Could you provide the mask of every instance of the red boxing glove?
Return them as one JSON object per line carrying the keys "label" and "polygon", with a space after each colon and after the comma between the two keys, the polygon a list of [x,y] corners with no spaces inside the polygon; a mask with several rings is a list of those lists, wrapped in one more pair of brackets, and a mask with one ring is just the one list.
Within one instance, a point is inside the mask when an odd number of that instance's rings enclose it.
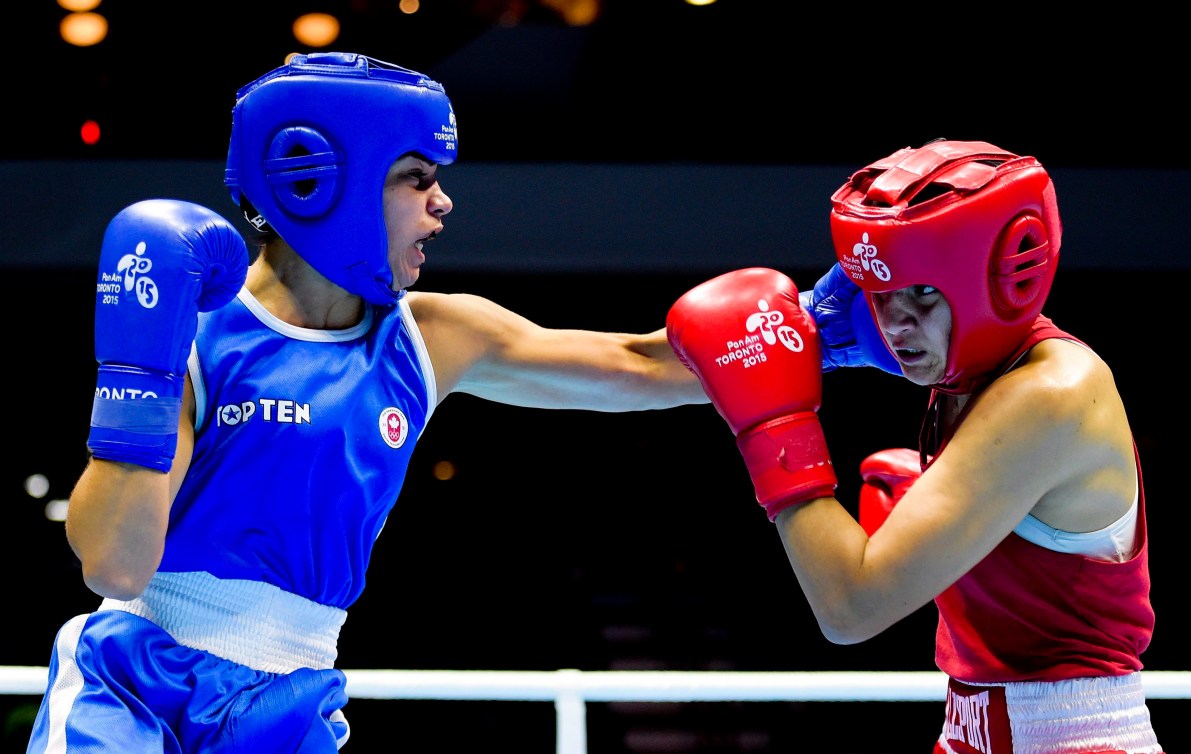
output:
{"label": "red boxing glove", "polygon": [[751,268],[732,271],[696,286],[677,300],[667,315],[668,342],[683,363],[698,377],[711,402],[733,431],[754,485],[757,499],[772,522],[788,506],[833,494],[837,481],[817,414],[822,394],[821,358],[815,321],[800,305],[796,286],[787,276],[768,268]]}
{"label": "red boxing glove", "polygon": [[863,482],[859,497],[859,522],[870,537],[884,523],[892,510],[922,473],[919,451],[906,448],[895,448],[875,452],[861,462],[860,471]]}

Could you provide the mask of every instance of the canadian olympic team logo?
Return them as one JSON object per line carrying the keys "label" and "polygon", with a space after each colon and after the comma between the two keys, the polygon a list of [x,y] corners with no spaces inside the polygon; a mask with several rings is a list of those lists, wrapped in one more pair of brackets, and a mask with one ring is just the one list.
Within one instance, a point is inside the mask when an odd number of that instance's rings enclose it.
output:
{"label": "canadian olympic team logo", "polygon": [[383,410],[379,419],[379,429],[383,440],[392,448],[400,448],[404,443],[409,433],[409,422],[403,413],[398,408],[390,407]]}

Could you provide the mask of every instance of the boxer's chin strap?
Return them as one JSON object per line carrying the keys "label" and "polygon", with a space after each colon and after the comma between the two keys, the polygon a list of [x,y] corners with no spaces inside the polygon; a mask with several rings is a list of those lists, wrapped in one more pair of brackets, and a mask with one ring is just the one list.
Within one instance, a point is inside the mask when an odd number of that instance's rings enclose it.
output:
{"label": "boxer's chin strap", "polygon": [[276,234],[276,231],[269,225],[267,221],[243,194],[241,194],[240,203],[241,212],[245,220],[257,231],[261,233],[269,233]]}

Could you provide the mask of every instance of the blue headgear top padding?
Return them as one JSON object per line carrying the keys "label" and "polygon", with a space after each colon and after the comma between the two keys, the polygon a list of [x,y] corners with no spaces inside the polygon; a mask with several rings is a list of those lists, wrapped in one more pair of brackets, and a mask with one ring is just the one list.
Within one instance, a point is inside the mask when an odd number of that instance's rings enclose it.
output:
{"label": "blue headgear top padding", "polygon": [[258,215],[245,217],[259,229],[266,221],[294,250],[329,280],[375,304],[394,304],[401,294],[390,289],[393,282],[383,210],[383,187],[388,170],[397,158],[412,152],[436,164],[451,164],[457,155],[456,116],[441,84],[415,71],[353,53],[320,53],[294,56],[291,61],[238,90],[224,182],[238,206],[246,198]]}

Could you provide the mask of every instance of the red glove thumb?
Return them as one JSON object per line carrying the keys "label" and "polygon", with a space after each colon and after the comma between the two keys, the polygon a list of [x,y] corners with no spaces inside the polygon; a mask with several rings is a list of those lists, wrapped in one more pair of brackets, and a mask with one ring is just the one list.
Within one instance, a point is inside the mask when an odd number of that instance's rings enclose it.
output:
{"label": "red glove thumb", "polygon": [[860,472],[863,482],[859,497],[859,522],[870,537],[883,524],[894,507],[922,473],[919,452],[908,448],[895,448],[875,452],[860,463]]}

